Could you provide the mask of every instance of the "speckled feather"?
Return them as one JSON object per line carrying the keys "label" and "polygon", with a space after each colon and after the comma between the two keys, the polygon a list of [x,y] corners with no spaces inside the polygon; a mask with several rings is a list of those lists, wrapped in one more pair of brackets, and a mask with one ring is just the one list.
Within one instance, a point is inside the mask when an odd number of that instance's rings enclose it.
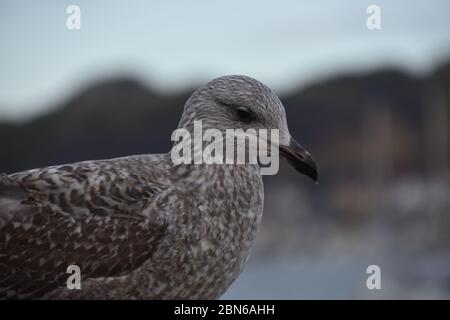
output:
{"label": "speckled feather", "polygon": [[[0,298],[115,299],[211,299],[220,297],[241,272],[248,257],[263,211],[263,186],[258,165],[185,165],[173,166],[169,153],[157,155],[141,155],[107,160],[89,161],[22,172],[0,176]],[[247,105],[255,109],[260,120],[255,126],[263,128],[280,128],[281,134],[288,135],[284,109],[275,94],[256,80],[242,76],[229,76],[216,79],[196,91],[186,104],[179,126],[191,130],[193,121],[202,119],[205,127],[226,128],[246,128],[246,124],[239,123],[229,105]],[[67,268],[71,263],[81,267],[81,290],[70,290],[66,288]]]}

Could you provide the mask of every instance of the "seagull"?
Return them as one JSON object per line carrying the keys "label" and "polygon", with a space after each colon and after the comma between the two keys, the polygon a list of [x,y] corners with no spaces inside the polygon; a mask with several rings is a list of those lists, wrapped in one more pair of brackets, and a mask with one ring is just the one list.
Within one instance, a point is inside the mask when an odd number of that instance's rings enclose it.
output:
{"label": "seagull", "polygon": [[[0,175],[0,299],[217,299],[226,291],[243,270],[258,229],[263,211],[263,183],[259,164],[174,164],[170,153],[136,155],[112,159],[80,162]],[[317,182],[318,177],[317,168],[310,154],[290,136],[284,107],[275,93],[264,84],[248,76],[232,75],[214,79],[193,93],[186,103],[178,126],[192,132],[194,121],[201,120],[204,128],[226,129],[275,128],[279,130],[279,152],[299,171]],[[77,266],[79,274],[79,287],[69,286],[70,266]]]}

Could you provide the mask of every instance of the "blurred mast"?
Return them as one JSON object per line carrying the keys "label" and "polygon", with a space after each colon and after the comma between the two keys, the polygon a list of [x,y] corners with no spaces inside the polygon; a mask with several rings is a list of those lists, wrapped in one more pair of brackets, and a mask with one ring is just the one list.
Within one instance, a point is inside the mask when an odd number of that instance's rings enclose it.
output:
{"label": "blurred mast", "polygon": [[376,99],[369,103],[365,109],[364,120],[364,158],[364,170],[373,203],[371,207],[375,211],[379,210],[383,202],[383,192],[387,187],[393,171],[393,136],[392,111],[390,106],[386,101]]}
{"label": "blurred mast", "polygon": [[428,177],[432,179],[442,179],[445,183],[448,191],[448,184],[449,172],[448,168],[449,164],[449,115],[444,94],[440,86],[434,83],[428,87],[426,94],[426,100],[424,105],[425,109],[425,123],[426,153]]}
{"label": "blurred mast", "polygon": [[425,147],[425,156],[427,168],[427,213],[429,224],[427,227],[432,232],[429,232],[429,241],[439,246],[450,242],[450,237],[448,231],[448,224],[442,222],[447,220],[450,205],[449,194],[449,112],[447,107],[445,94],[439,83],[432,81],[425,93],[424,113],[426,146]]}

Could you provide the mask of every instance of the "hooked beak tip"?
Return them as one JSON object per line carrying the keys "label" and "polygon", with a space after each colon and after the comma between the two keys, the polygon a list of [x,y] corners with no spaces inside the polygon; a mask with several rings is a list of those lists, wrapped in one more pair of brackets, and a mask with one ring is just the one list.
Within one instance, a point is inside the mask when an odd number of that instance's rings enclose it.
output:
{"label": "hooked beak tip", "polygon": [[310,153],[303,147],[291,138],[289,146],[280,146],[280,152],[288,161],[294,168],[297,171],[307,176],[313,180],[316,185],[318,184],[318,180],[319,176],[317,167]]}

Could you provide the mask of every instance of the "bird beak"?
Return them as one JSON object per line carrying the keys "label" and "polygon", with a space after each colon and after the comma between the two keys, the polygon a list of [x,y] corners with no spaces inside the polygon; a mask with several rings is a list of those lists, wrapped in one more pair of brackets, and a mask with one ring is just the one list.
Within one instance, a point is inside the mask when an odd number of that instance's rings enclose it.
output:
{"label": "bird beak", "polygon": [[280,145],[280,152],[288,161],[295,169],[297,171],[311,178],[314,182],[318,183],[318,172],[317,167],[310,153],[294,140],[295,139],[290,138],[289,146]]}

